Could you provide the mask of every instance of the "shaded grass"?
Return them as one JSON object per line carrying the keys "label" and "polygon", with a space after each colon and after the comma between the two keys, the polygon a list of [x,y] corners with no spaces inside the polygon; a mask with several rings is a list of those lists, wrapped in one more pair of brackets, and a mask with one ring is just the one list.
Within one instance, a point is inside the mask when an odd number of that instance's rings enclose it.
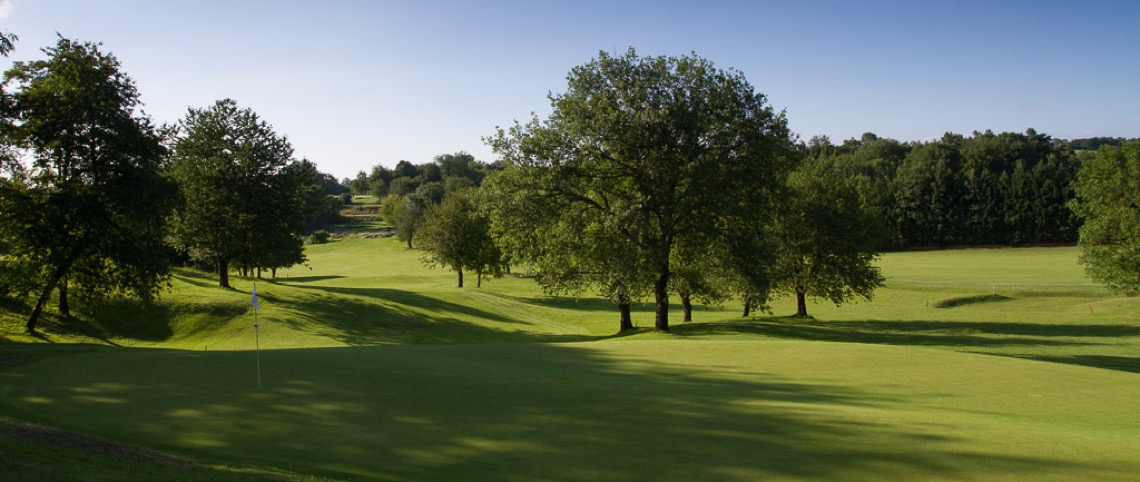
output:
{"label": "shaded grass", "polygon": [[[238,290],[219,290],[207,274],[180,270],[172,293],[152,306],[120,301],[85,307],[84,319],[55,320],[44,340],[187,349],[181,351],[59,346],[0,345],[0,411],[204,460],[278,467],[288,472],[363,479],[490,480],[1023,479],[1053,478],[1128,479],[1140,424],[1127,400],[1135,400],[1140,348],[1140,304],[1087,284],[1070,248],[889,254],[881,262],[889,283],[872,302],[846,306],[812,305],[813,320],[772,317],[741,319],[735,306],[697,309],[695,323],[681,324],[675,307],[673,336],[639,330],[616,337],[617,312],[606,300],[544,297],[530,279],[510,276],[488,281],[482,289],[456,289],[452,272],[426,269],[396,240],[348,239],[309,248],[310,266],[282,271],[279,279],[259,281],[261,336],[267,390],[254,391],[250,279],[234,278]],[[952,309],[933,309],[942,296],[986,301],[997,292],[1002,302],[960,303]],[[651,326],[652,306],[638,304],[634,316],[638,326]],[[791,311],[789,300],[777,300],[775,308]],[[953,352],[997,354],[1004,359]],[[1000,282],[1018,289],[1002,293]]]}
{"label": "shaded grass", "polygon": [[[653,341],[562,344],[434,345],[284,350],[263,354],[265,390],[255,390],[251,353],[105,350],[48,359],[5,372],[5,402],[69,426],[77,425],[124,440],[220,461],[273,465],[290,472],[367,480],[696,480],[838,479],[853,480],[1069,479],[1128,480],[1140,469],[1140,418],[1132,406],[1140,390],[1130,374],[916,348],[787,341],[678,343],[667,337]],[[1058,395],[1056,387],[1080,379],[1080,396]],[[12,383],[12,379],[37,380],[35,384]]]}
{"label": "shaded grass", "polygon": [[229,480],[238,481],[271,481],[304,480],[302,476],[284,473],[273,469],[211,465],[135,446],[109,441],[101,438],[0,417],[0,478],[7,480],[42,481],[73,481],[169,480],[196,481]]}

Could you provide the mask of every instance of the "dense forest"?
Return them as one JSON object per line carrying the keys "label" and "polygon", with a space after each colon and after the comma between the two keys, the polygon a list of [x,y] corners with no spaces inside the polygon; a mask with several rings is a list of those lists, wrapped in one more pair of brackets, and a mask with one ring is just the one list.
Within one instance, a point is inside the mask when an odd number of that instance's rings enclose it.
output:
{"label": "dense forest", "polygon": [[859,180],[864,204],[883,224],[889,234],[885,248],[895,249],[919,246],[1010,245],[1076,242],[1080,219],[1067,207],[1074,196],[1072,184],[1089,152],[1075,148],[1119,144],[1121,139],[1082,139],[1066,142],[1029,129],[1024,133],[975,132],[970,136],[948,133],[938,140],[923,142],[902,142],[869,133],[834,146],[827,137],[815,137],[800,147],[808,157],[826,162],[845,175]]}

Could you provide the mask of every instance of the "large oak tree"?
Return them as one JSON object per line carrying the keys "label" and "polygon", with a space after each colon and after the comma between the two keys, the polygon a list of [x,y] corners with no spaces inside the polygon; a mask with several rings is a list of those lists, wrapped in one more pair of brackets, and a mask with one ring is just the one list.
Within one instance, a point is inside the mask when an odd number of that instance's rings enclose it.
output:
{"label": "large oak tree", "polygon": [[293,148],[285,137],[279,135],[252,110],[239,108],[235,101],[226,98],[207,108],[191,109],[179,125],[180,134],[174,145],[172,172],[180,187],[185,201],[175,215],[174,232],[177,243],[195,258],[211,264],[218,274],[220,287],[229,288],[229,268],[235,261],[244,269],[271,269],[289,266],[303,261],[301,234],[310,211],[306,187],[316,179],[303,168],[291,168]]}
{"label": "large oak tree", "polygon": [[791,143],[784,115],[773,110],[739,71],[715,69],[712,63],[695,55],[676,57],[639,57],[632,48],[621,56],[601,52],[596,60],[570,70],[566,92],[551,96],[552,113],[543,122],[536,118],[500,132],[488,142],[501,157],[505,168],[527,171],[519,187],[540,196],[556,198],[573,207],[559,212],[581,212],[596,220],[599,234],[621,238],[610,244],[622,250],[623,269],[651,278],[656,308],[655,329],[668,332],[668,295],[674,249],[687,237],[697,236],[720,245],[739,232],[733,228],[749,218],[769,216],[773,197],[793,160],[787,153]]}

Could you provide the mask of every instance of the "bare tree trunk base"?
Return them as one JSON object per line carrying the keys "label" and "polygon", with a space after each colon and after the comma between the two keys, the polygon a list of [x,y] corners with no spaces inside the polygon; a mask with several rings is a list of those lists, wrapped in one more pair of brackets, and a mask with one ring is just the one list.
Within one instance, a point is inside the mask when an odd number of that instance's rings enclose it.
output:
{"label": "bare tree trunk base", "polygon": [[620,297],[619,306],[620,317],[619,326],[620,326],[619,331],[625,331],[634,329],[631,319],[631,313],[630,304],[627,298],[623,297]]}
{"label": "bare tree trunk base", "polygon": [[809,317],[806,306],[806,294],[802,292],[797,291],[797,309],[796,313],[793,317],[800,318],[805,318]]}

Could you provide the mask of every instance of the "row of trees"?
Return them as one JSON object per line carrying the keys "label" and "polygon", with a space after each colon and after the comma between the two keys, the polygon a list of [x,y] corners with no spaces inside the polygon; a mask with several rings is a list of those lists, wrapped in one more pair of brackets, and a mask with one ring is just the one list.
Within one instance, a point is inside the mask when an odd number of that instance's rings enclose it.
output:
{"label": "row of trees", "polygon": [[[216,266],[221,286],[228,287],[229,264],[236,263],[246,270],[286,267],[304,260],[300,235],[306,226],[327,215],[332,205],[323,187],[330,179],[307,161],[295,161],[288,141],[250,111],[227,99],[203,109],[191,109],[178,125],[157,127],[140,109],[138,90],[114,56],[101,51],[99,45],[60,38],[55,46],[44,49],[46,59],[16,63],[5,74],[0,103],[0,295],[32,296],[34,303],[25,326],[32,332],[52,294],[57,293],[61,315],[70,313],[69,293],[73,290],[86,298],[121,293],[148,299],[156,295],[169,275],[171,263],[179,257]],[[0,54],[10,51],[12,36],[0,41]]]}
{"label": "row of trees", "polygon": [[[795,294],[798,315],[806,316],[806,297],[820,297],[837,303],[868,297],[884,280],[871,262],[885,245],[1048,242],[1073,240],[1078,219],[1067,210],[1080,164],[1071,147],[1034,132],[946,136],[935,142],[905,144],[871,135],[836,146],[824,137],[797,145],[783,113],[776,113],[738,71],[718,69],[701,57],[639,57],[632,49],[620,57],[606,54],[570,72],[567,92],[551,96],[552,114],[499,131],[487,141],[502,160],[490,167],[461,152],[418,166],[405,162],[345,181],[350,189],[385,196],[381,209],[407,243],[426,248],[425,262],[462,272],[497,274],[514,263],[528,266],[549,293],[595,291],[618,304],[622,329],[630,329],[630,302],[652,295],[656,308],[655,329],[669,330],[669,296],[679,296],[688,322],[693,299],[713,303],[735,296],[744,300],[745,311],[764,308],[773,293]],[[229,100],[192,110],[177,125],[157,127],[139,110],[138,91],[114,58],[95,45],[60,38],[44,60],[16,63],[5,75],[0,103],[0,292],[28,294],[35,301],[26,327],[31,331],[54,291],[66,316],[70,289],[90,297],[122,292],[148,299],[157,293],[177,256],[214,266],[224,288],[232,265],[249,272],[288,266],[305,261],[300,234],[336,209],[341,186],[306,160],[294,161],[292,145],[252,112]],[[1138,146],[1126,143],[1122,148],[1103,146],[1076,183],[1077,212],[1093,220],[1080,232],[1089,265],[1134,265],[1129,210]],[[1136,276],[1127,266],[1093,276]],[[0,35],[0,54],[10,51],[14,37]],[[1125,197],[1097,197],[1106,188]]]}
{"label": "row of trees", "polygon": [[[493,269],[511,262],[527,266],[549,293],[578,293],[591,288],[619,305],[621,330],[631,328],[630,301],[652,295],[656,306],[656,330],[669,330],[668,298],[677,295],[689,322],[692,298],[715,304],[733,295],[744,300],[745,310],[765,307],[773,293],[795,295],[798,316],[807,316],[806,297],[817,297],[840,303],[867,297],[885,281],[873,263],[879,249],[917,245],[1053,243],[1075,241],[1081,215],[1091,215],[1097,204],[1087,201],[1070,211],[1077,189],[1087,194],[1108,184],[1107,178],[1129,179],[1134,173],[1092,176],[1109,164],[1122,166],[1136,146],[1126,143],[1123,156],[1105,146],[1077,183],[1085,153],[1031,129],[1023,133],[976,132],[970,137],[950,134],[931,142],[902,143],[868,134],[835,146],[825,136],[795,144],[782,114],[774,113],[738,72],[718,70],[700,57],[639,57],[631,50],[621,57],[607,55],[571,71],[567,92],[551,97],[552,114],[504,129],[486,140],[502,160],[477,193],[446,197],[439,209],[411,194],[408,203],[421,203],[432,234],[424,233],[425,262],[450,266],[461,274],[463,269]],[[1098,249],[1086,249],[1085,259],[1131,257],[1127,242],[1097,243]],[[1085,227],[1081,240],[1119,237],[1121,221]],[[394,211],[398,231],[408,231]],[[1130,185],[1112,188],[1130,194]]]}
{"label": "row of trees", "polygon": [[489,165],[475,160],[474,156],[464,152],[436,156],[433,162],[417,165],[402,159],[391,169],[379,164],[372,167],[370,174],[360,170],[355,178],[341,181],[356,195],[371,195],[381,198],[391,195],[401,197],[414,193],[426,185],[437,185],[448,193],[466,188],[479,186],[486,175],[495,169],[495,165]]}
{"label": "row of trees", "polygon": [[889,233],[887,247],[903,247],[919,245],[1015,245],[1031,243],[1070,243],[1076,241],[1079,218],[1066,206],[1074,197],[1072,185],[1082,164],[1070,146],[1031,129],[1023,133],[976,132],[970,137],[949,133],[936,141],[905,143],[868,134],[836,146],[825,137],[815,137],[802,148],[809,157],[825,162],[859,183],[868,208],[883,222]]}
{"label": "row of trees", "polygon": [[719,69],[700,57],[640,57],[632,49],[620,57],[602,53],[598,59],[570,71],[567,92],[551,96],[551,116],[504,129],[486,140],[501,158],[501,170],[488,176],[479,196],[497,246],[510,260],[533,270],[539,283],[554,294],[592,289],[619,305],[621,330],[631,329],[630,302],[651,295],[656,306],[655,329],[669,331],[669,297],[679,296],[688,322],[693,299],[716,302],[738,295],[747,308],[766,308],[771,293],[793,292],[800,301],[799,314],[806,315],[805,297],[818,296],[837,302],[868,296],[883,280],[872,263],[881,230],[864,208],[855,185],[820,161],[804,162],[782,113],[775,112],[739,72]]}
{"label": "row of trees", "polygon": [[[388,192],[382,196],[380,214],[395,227],[398,238],[406,243],[409,249],[413,246],[413,241],[427,217],[428,210],[441,203],[446,195],[479,186],[487,173],[494,171],[495,167],[475,160],[473,156],[465,152],[437,155],[432,163],[416,165],[401,160],[394,171],[378,165],[371,170],[379,181],[378,186],[387,186],[385,179],[390,179],[393,189],[381,189],[372,193]],[[410,177],[414,173],[421,173]]]}

